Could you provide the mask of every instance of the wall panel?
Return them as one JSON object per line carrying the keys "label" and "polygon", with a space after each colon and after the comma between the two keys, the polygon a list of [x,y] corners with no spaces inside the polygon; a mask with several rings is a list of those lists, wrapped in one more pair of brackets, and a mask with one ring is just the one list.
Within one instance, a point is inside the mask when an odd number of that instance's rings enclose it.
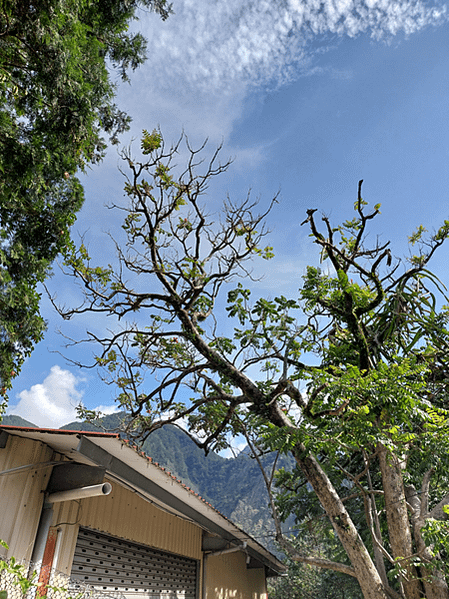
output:
{"label": "wall panel", "polygon": [[238,552],[217,556],[206,557],[204,568],[205,569],[206,599],[267,599],[265,576],[264,569],[247,569],[246,564],[246,555],[241,552]]}
{"label": "wall panel", "polygon": [[131,491],[112,481],[113,490],[110,495],[83,499],[78,502],[71,501],[60,505],[53,520],[53,525],[65,522],[71,523],[60,525],[64,530],[63,550],[61,550],[57,568],[65,572],[70,572],[78,530],[78,526],[86,527],[173,553],[199,560],[202,558],[201,546],[202,530],[197,525],[163,511]]}
{"label": "wall panel", "polygon": [[[2,508],[0,512],[0,538],[8,543],[9,547],[8,556],[13,556],[20,560],[30,560],[44,497],[41,491],[46,488],[51,470],[51,466],[42,468],[33,468],[20,472],[0,476],[0,497],[10,497],[12,500],[2,502]],[[40,442],[9,434],[6,447],[0,450],[0,473],[20,466],[38,464],[52,460],[53,451],[46,445]]]}

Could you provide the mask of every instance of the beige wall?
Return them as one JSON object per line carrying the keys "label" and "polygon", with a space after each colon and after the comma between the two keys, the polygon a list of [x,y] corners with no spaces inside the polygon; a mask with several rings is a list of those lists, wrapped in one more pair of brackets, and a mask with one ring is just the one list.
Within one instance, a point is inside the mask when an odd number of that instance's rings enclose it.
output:
{"label": "beige wall", "polygon": [[[0,476],[0,499],[1,503],[0,518],[0,538],[9,544],[8,557],[13,556],[20,560],[30,560],[42,508],[44,496],[41,490],[45,489],[51,472],[51,466],[27,469],[22,472],[8,474]],[[0,473],[20,466],[37,464],[53,460],[53,451],[45,444],[16,436],[9,435],[5,448],[0,449]]]}
{"label": "beige wall", "polygon": [[267,599],[265,577],[264,569],[247,569],[246,564],[246,557],[244,553],[240,552],[236,552],[219,556],[211,557],[206,558],[205,571],[206,599]]}
{"label": "beige wall", "polygon": [[58,559],[56,568],[64,572],[70,572],[79,526],[84,526],[169,552],[200,560],[202,556],[201,548],[202,530],[196,525],[179,517],[167,513],[141,498],[135,493],[112,481],[113,490],[110,495],[56,504],[53,525],[61,529],[62,534]]}

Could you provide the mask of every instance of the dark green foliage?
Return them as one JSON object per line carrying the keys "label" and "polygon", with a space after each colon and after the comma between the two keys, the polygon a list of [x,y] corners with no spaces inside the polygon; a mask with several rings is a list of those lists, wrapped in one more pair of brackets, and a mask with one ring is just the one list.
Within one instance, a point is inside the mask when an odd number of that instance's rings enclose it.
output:
{"label": "dark green foliage", "polygon": [[[336,572],[325,570],[291,560],[287,558],[288,571],[285,575],[271,580],[268,587],[270,599],[362,599],[363,595],[355,578]],[[294,545],[298,552],[306,555],[334,559],[336,550],[338,551],[336,539],[329,539],[327,543],[318,544],[313,535],[305,535],[295,540]]]}
{"label": "dark green foliage", "polygon": [[36,289],[38,283],[43,281],[54,258],[70,244],[69,230],[83,202],[83,190],[75,175],[78,170],[101,159],[106,146],[105,133],[114,144],[120,133],[128,128],[130,119],[114,103],[115,84],[112,83],[107,64],[112,64],[123,80],[127,80],[129,70],[134,69],[145,60],[146,42],[140,34],[128,34],[127,29],[139,6],[155,10],[165,19],[171,10],[164,0],[43,0],[37,3],[26,0],[3,0],[0,9],[0,392],[4,397],[24,359],[43,336],[45,324],[39,312],[39,295]]}

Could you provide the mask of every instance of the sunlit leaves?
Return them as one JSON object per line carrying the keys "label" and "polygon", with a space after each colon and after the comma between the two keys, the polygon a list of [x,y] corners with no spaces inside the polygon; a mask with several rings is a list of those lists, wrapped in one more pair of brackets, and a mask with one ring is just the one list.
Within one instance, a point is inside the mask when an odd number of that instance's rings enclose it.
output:
{"label": "sunlit leaves", "polygon": [[[441,560],[441,556],[449,556],[449,521],[436,520],[432,518],[428,518],[425,522],[424,526],[422,530],[422,534],[428,547],[434,559],[433,565],[444,569],[447,574],[449,570],[449,565],[446,559]],[[449,512],[449,506],[443,506],[443,510],[447,515]]]}
{"label": "sunlit leaves", "polygon": [[117,367],[117,354],[115,350],[110,350],[108,353],[102,356],[97,356],[95,359],[98,366],[105,367],[112,373],[116,371]]}
{"label": "sunlit leaves", "polygon": [[[156,166],[155,173],[156,177],[158,178],[162,189],[166,190],[170,188],[173,184],[173,179],[170,174],[170,168],[166,165],[160,163]],[[179,210],[180,206],[186,204],[182,197],[177,197],[175,201],[175,209]]]}
{"label": "sunlit leaves", "polygon": [[141,145],[142,153],[145,155],[151,154],[154,150],[159,149],[162,143],[162,137],[161,133],[157,129],[153,129],[152,133],[150,133],[144,128],[143,133],[141,140]]}
{"label": "sunlit leaves", "polygon": [[423,234],[427,231],[425,227],[423,225],[419,225],[417,229],[412,235],[408,237],[409,242],[411,245],[415,245],[416,243],[422,239]]}
{"label": "sunlit leaves", "polygon": [[438,230],[434,236],[435,241],[444,241],[449,235],[449,220],[445,220],[444,223]]}
{"label": "sunlit leaves", "polygon": [[267,246],[264,248],[256,248],[254,249],[254,253],[258,255],[264,259],[265,260],[269,260],[273,258],[275,254],[274,254],[272,246]]}
{"label": "sunlit leaves", "polygon": [[214,348],[217,348],[221,353],[229,355],[233,353],[236,349],[236,345],[231,338],[222,337],[218,337],[212,341],[210,345]]}
{"label": "sunlit leaves", "polygon": [[244,289],[241,283],[239,283],[237,288],[232,290],[228,292],[228,306],[226,309],[230,317],[234,317],[237,316],[239,320],[241,325],[244,325],[247,319],[248,315],[246,301],[250,296],[250,289]]}

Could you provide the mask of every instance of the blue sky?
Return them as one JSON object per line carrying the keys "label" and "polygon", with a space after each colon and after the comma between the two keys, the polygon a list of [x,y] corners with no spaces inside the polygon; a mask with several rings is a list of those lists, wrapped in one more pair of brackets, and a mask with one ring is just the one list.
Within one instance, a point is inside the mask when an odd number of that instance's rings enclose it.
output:
{"label": "blue sky", "polygon": [[[228,0],[173,0],[174,15],[162,24],[156,15],[142,12],[134,27],[144,33],[149,41],[148,62],[132,76],[131,85],[118,86],[118,104],[134,118],[131,133],[123,138],[123,145],[140,136],[142,129],[160,126],[165,139],[171,143],[183,129],[195,146],[208,137],[210,150],[223,141],[223,156],[235,158],[231,168],[213,187],[210,202],[224,199],[227,192],[235,199],[244,197],[249,187],[264,207],[279,189],[279,202],[271,215],[271,241],[277,257],[254,268],[266,277],[259,285],[259,293],[294,296],[307,263],[317,263],[317,254],[303,226],[306,208],[319,208],[337,223],[351,216],[359,179],[364,179],[363,196],[371,205],[382,202],[382,216],[376,220],[373,234],[385,241],[391,238],[394,256],[406,253],[407,236],[421,223],[431,232],[449,217],[449,8],[443,3],[379,0],[326,2],[287,0],[277,2]],[[10,394],[10,410],[41,426],[58,426],[75,419],[75,405],[81,401],[90,408],[102,406],[113,411],[114,390],[102,384],[94,370],[78,370],[60,355],[64,341],[56,330],[81,338],[87,328],[105,326],[90,315],[67,324],[58,317],[45,296],[41,304],[49,328],[45,338],[28,359]],[[117,169],[119,162],[116,148],[110,149],[104,162],[85,176],[86,202],[74,228],[74,236],[84,233],[92,254],[100,261],[110,261],[110,249],[104,231],[117,231],[120,223],[104,203],[122,198],[123,180]],[[48,284],[61,302],[68,304],[78,297],[72,281],[57,273]],[[433,263],[434,269],[447,283],[448,248],[443,248]]]}

